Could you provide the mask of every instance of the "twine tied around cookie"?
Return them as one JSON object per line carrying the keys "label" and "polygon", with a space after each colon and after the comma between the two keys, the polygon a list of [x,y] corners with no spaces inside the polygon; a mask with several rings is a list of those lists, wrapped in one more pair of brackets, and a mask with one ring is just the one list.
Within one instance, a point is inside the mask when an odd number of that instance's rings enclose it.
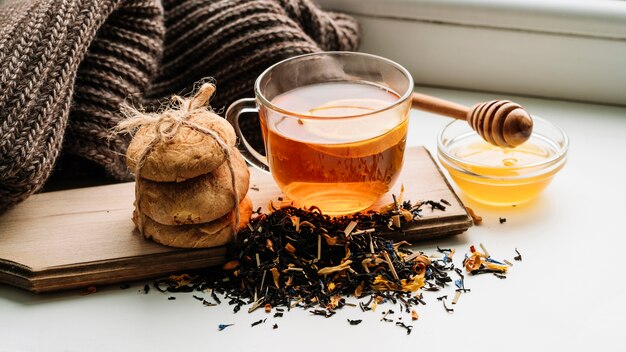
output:
{"label": "twine tied around cookie", "polygon": [[149,154],[158,143],[162,141],[166,142],[172,139],[181,127],[187,127],[199,133],[210,137],[217,142],[225,156],[226,162],[230,172],[234,207],[235,220],[233,228],[235,234],[239,223],[239,198],[236,186],[236,179],[231,157],[231,149],[216,132],[201,126],[188,120],[192,112],[205,109],[205,105],[216,90],[215,84],[204,82],[191,99],[178,96],[172,96],[172,106],[158,113],[147,113],[126,105],[122,105],[121,111],[127,118],[120,122],[113,130],[118,133],[132,133],[142,127],[152,128],[155,136],[139,155],[134,172],[136,184],[135,190],[136,206],[138,214],[137,225],[141,234],[143,235],[138,185],[137,180]]}

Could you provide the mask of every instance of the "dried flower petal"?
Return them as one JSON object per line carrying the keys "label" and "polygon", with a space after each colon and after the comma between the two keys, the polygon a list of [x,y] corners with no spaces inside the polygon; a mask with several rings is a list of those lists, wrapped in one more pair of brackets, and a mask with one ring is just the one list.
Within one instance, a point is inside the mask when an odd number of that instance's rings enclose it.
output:
{"label": "dried flower petal", "polygon": [[505,272],[507,271],[509,267],[508,265],[504,265],[492,263],[487,261],[484,261],[483,264],[487,269],[495,270],[503,272]]}
{"label": "dried flower petal", "polygon": [[477,253],[479,252],[474,252],[471,257],[468,257],[465,262],[465,267],[467,272],[470,272],[479,269],[482,263],[481,257]]}
{"label": "dried flower petal", "polygon": [[274,252],[273,242],[268,238],[267,240],[266,238],[266,248],[271,251]]}
{"label": "dried flower petal", "polygon": [[291,216],[290,219],[294,228],[296,232],[300,232],[300,218],[296,216]]}
{"label": "dried flower petal", "polygon": [[427,266],[431,264],[431,261],[427,256],[423,255],[418,255],[414,260],[414,261],[423,263],[423,264]]}
{"label": "dried flower petal", "polygon": [[329,304],[326,307],[327,310],[333,310],[339,306],[342,300],[341,296],[336,294],[331,297],[330,300]]}
{"label": "dried flower petal", "polygon": [[290,253],[295,255],[296,249],[291,243],[287,243],[287,245],[285,245],[285,250]]}
{"label": "dried flower petal", "polygon": [[365,282],[363,281],[361,281],[354,291],[354,295],[356,298],[360,298],[362,294],[365,284]]}
{"label": "dried flower petal", "polygon": [[352,260],[348,260],[343,263],[339,265],[330,267],[326,267],[318,270],[317,274],[321,276],[322,275],[327,275],[332,273],[341,271],[346,270],[350,267],[350,264],[352,264]]}
{"label": "dried flower petal", "polygon": [[221,331],[230,326],[232,326],[235,324],[219,324],[218,326],[218,330]]}
{"label": "dried flower petal", "polygon": [[413,220],[413,214],[407,210],[403,208],[404,209],[401,209],[402,216],[404,217],[405,221],[409,222]]}
{"label": "dried flower petal", "polygon": [[302,221],[300,224],[300,226],[308,227],[312,229],[314,229],[317,227],[310,222],[308,221]]}
{"label": "dried flower petal", "polygon": [[397,229],[401,228],[400,215],[395,215],[391,217],[392,226]]}
{"label": "dried flower petal", "polygon": [[476,214],[472,208],[468,207],[466,207],[466,209],[473,221],[475,225],[481,225],[483,220],[482,217]]}
{"label": "dried flower petal", "polygon": [[332,237],[325,233],[323,234],[326,244],[329,246],[334,246],[336,245],[338,240],[337,237]]}
{"label": "dried flower petal", "polygon": [[280,274],[279,270],[275,267],[272,267],[270,270],[272,274],[274,283],[276,288],[280,288],[280,283],[279,278],[280,280]]}
{"label": "dried flower petal", "polygon": [[222,266],[222,269],[228,271],[236,269],[240,264],[238,260],[234,260],[226,263]]}

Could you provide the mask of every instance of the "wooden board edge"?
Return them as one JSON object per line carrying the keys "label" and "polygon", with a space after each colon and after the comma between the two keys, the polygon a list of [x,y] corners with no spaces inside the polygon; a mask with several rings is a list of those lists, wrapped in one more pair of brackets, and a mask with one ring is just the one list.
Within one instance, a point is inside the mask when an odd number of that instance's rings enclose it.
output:
{"label": "wooden board edge", "polygon": [[[93,285],[101,285],[125,282],[157,277],[181,271],[212,267],[224,263],[226,251],[226,245],[207,250],[198,250],[197,255],[189,257],[189,251],[184,251],[146,255],[139,265],[135,262],[137,258],[122,258],[113,262],[109,261],[103,262],[81,263],[77,271],[75,266],[71,266],[52,268],[39,271],[31,268],[20,268],[16,271],[14,266],[9,267],[8,261],[0,262],[0,283],[4,283],[37,293],[81,288]],[[185,260],[174,260],[175,265],[168,264],[168,258],[171,262],[173,257]],[[223,253],[209,253],[218,251]]]}
{"label": "wooden board edge", "polygon": [[19,275],[15,275],[10,273],[4,272],[0,269],[0,284],[5,284],[37,293],[35,290],[33,282],[28,278]]}
{"label": "wooden board edge", "polygon": [[32,291],[32,283],[30,279],[33,273],[32,268],[16,262],[4,259],[0,259],[0,283],[4,283],[28,290]]}
{"label": "wooden board edge", "polygon": [[443,172],[443,171],[430,152],[427,148],[423,147],[427,154],[430,158],[439,174],[445,183],[450,192],[462,208],[464,213],[465,218],[470,222],[468,229],[474,225],[473,219],[470,215],[466,207],[455,191],[448,179]]}

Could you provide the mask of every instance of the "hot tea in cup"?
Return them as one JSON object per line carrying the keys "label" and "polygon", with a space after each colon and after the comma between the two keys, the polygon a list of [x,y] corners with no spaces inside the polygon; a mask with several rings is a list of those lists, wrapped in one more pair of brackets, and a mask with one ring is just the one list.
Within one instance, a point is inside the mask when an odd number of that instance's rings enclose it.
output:
{"label": "hot tea in cup", "polygon": [[[261,159],[244,143],[240,144],[248,161],[270,171],[279,188],[299,206],[317,206],[325,213],[334,215],[351,213],[367,209],[391,188],[399,175],[403,162],[413,81],[404,68],[386,59],[361,53],[344,53],[337,52],[304,55],[283,61],[269,68],[257,80],[255,87],[257,105],[266,153],[266,160]],[[251,105],[250,100],[241,100],[234,103],[227,113],[229,120],[236,125],[242,107]]]}

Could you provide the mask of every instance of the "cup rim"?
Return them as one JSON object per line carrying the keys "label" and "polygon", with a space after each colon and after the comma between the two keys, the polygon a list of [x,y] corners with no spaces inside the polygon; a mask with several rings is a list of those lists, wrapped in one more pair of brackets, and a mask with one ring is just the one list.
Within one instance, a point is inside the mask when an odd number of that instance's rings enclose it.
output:
{"label": "cup rim", "polygon": [[[561,162],[565,160],[569,147],[569,138],[563,129],[543,118],[532,115],[533,120],[541,123],[553,129],[562,137],[563,143],[556,151],[554,155],[543,161],[514,167],[498,166],[468,161],[458,157],[450,153],[447,146],[443,142],[444,135],[451,125],[456,124],[461,124],[465,121],[455,120],[447,124],[439,133],[437,139],[437,149],[439,154],[446,159],[448,159],[447,163],[454,162],[457,168],[462,168],[463,173],[469,173],[475,176],[487,179],[510,179],[524,178],[527,176],[514,176],[510,177],[504,176],[493,176],[481,174],[476,174],[468,169],[472,167],[487,167],[495,169],[535,170],[534,169],[543,170]],[[468,133],[477,133],[474,131],[468,131]]]}
{"label": "cup rim", "polygon": [[[364,117],[376,114],[393,109],[402,104],[411,97],[414,87],[414,81],[408,70],[401,65],[389,59],[380,56],[362,52],[342,51],[323,51],[321,52],[309,53],[291,57],[280,61],[272,65],[263,71],[257,78],[254,85],[254,91],[255,95],[261,102],[265,106],[277,112],[304,119],[314,119],[335,120]],[[274,104],[261,93],[260,85],[263,78],[271,71],[275,68],[290,61],[310,56],[359,56],[382,61],[394,67],[404,74],[408,81],[408,87],[401,97],[389,105],[376,110],[361,114],[341,116],[322,117],[294,112],[281,108]]]}

